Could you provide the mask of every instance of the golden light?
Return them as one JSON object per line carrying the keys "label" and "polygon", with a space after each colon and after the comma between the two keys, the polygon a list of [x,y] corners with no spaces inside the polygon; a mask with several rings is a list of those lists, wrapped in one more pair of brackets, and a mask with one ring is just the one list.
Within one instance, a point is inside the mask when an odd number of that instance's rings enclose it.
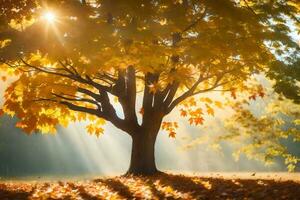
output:
{"label": "golden light", "polygon": [[43,18],[49,22],[50,23],[51,23],[55,22],[56,18],[56,16],[54,12],[48,11],[44,13]]}

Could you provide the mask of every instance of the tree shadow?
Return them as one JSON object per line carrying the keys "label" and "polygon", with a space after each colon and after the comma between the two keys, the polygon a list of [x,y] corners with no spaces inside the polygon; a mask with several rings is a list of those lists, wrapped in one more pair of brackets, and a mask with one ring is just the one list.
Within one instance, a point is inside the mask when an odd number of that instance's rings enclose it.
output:
{"label": "tree shadow", "polygon": [[[34,198],[35,195],[47,197],[50,188],[57,188],[53,190],[64,197],[61,199],[73,199],[75,194],[79,199],[92,200],[108,199],[110,195],[117,195],[117,199],[207,199],[299,199],[300,195],[300,182],[294,181],[266,180],[258,179],[240,179],[234,176],[229,178],[217,177],[204,177],[196,176],[176,175],[161,173],[150,176],[124,176],[106,179],[98,179],[84,183],[80,182],[66,182],[68,183],[58,182],[59,187],[54,183],[20,184],[0,184],[0,200],[20,200]],[[100,188],[104,188],[102,193]],[[70,188],[71,190],[65,189]]]}
{"label": "tree shadow", "polygon": [[[162,186],[167,186],[171,188],[175,191],[177,191],[183,194],[189,194],[192,198],[197,199],[198,199],[204,196],[209,196],[209,189],[207,188],[203,185],[194,181],[192,177],[188,177],[183,175],[173,175],[164,173],[160,173],[151,177],[150,176],[150,180],[157,190],[158,185],[157,185],[157,181],[159,181],[159,185]],[[172,199],[175,198],[176,200],[176,197],[171,197],[166,194],[167,193],[161,192],[160,192],[164,197],[168,196],[168,199]]]}
{"label": "tree shadow", "polygon": [[153,182],[147,179],[148,180],[144,180],[144,183],[151,189],[152,195],[153,195],[159,199],[165,199],[167,198],[165,194],[165,193],[162,192],[158,190],[154,184],[153,183]]}
{"label": "tree shadow", "polygon": [[94,196],[88,193],[84,187],[83,186],[79,186],[72,183],[69,183],[68,185],[71,189],[79,191],[78,192],[78,194],[82,199],[87,200],[101,200],[104,198]]}
{"label": "tree shadow", "polygon": [[8,188],[7,189],[5,185],[0,184],[0,199],[3,200],[13,200],[11,199],[18,200],[25,200],[29,199],[29,198],[34,192],[35,188],[34,187],[31,191],[19,190],[12,190]]}
{"label": "tree shadow", "polygon": [[115,178],[114,179],[110,178],[111,179],[100,179],[94,180],[94,183],[101,183],[108,187],[111,190],[118,193],[122,198],[128,199],[132,199],[134,198],[133,194],[130,190],[128,186],[124,185],[121,181]]}
{"label": "tree shadow", "polygon": [[31,193],[30,192],[20,191],[12,191],[0,189],[0,198],[3,200],[9,200],[14,199],[23,200],[28,199],[31,195]]}
{"label": "tree shadow", "polygon": [[157,180],[163,185],[168,186],[180,192],[190,194],[193,198],[198,199],[224,199],[228,198],[239,199],[247,198],[262,199],[296,199],[300,197],[300,182],[288,181],[262,180],[258,179],[225,179],[221,177],[219,178],[206,178],[193,176],[191,177],[183,175],[176,175],[161,173],[150,177],[152,183]]}

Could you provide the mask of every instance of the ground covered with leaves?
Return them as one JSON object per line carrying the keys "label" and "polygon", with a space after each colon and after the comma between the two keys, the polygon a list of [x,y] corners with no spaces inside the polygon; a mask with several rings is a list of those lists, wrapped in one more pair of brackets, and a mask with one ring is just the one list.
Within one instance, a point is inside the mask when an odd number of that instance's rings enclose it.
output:
{"label": "ground covered with leaves", "polygon": [[277,178],[261,178],[253,173],[250,178],[241,177],[233,175],[228,177],[217,174],[216,176],[196,176],[168,174],[163,173],[151,176],[122,176],[111,178],[104,178],[91,180],[77,181],[4,181],[0,182],[0,200],[10,199],[17,200],[28,199],[32,200],[39,199],[85,199],[89,200],[112,199],[300,199],[300,181],[296,179],[292,180]]}

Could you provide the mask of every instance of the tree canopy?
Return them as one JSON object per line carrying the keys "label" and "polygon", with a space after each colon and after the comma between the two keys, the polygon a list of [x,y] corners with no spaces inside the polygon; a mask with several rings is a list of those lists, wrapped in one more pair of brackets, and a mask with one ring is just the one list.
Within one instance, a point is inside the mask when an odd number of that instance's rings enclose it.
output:
{"label": "tree canopy", "polygon": [[[264,97],[264,91],[262,85],[249,85],[247,81],[257,74],[264,74],[275,80],[275,90],[299,103],[299,66],[299,45],[291,35],[299,30],[299,3],[295,0],[282,1],[222,0],[213,1],[207,0],[166,0],[140,1],[105,0],[83,1],[76,0],[38,1],[25,0],[8,2],[1,0],[0,4],[1,14],[0,35],[1,47],[0,52],[1,68],[17,79],[6,89],[4,109],[6,113],[19,117],[20,122],[16,125],[27,132],[40,131],[46,132],[54,131],[58,124],[67,126],[69,122],[89,119],[93,123],[87,126],[87,130],[98,135],[104,131],[101,127],[106,120],[131,135],[148,130],[157,133],[160,128],[167,130],[171,137],[175,137],[176,122],[162,122],[163,117],[170,113],[175,107],[180,107],[181,116],[188,118],[190,124],[202,124],[204,113],[214,115],[214,107],[221,107],[223,103],[207,98],[200,99],[205,108],[199,108],[199,99],[196,95],[212,91],[229,92],[234,100],[238,92],[247,92],[252,100],[259,96]],[[117,115],[114,99],[121,104],[124,116]],[[142,117],[142,123],[138,122],[138,110]],[[141,95],[142,103],[138,101]]]}

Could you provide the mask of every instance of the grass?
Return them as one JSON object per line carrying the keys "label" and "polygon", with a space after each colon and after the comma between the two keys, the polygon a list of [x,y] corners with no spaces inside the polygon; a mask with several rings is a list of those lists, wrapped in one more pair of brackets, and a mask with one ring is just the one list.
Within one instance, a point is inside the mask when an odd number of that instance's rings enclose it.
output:
{"label": "grass", "polygon": [[103,178],[80,181],[10,181],[4,181],[0,183],[0,199],[80,199],[96,200],[105,199],[298,199],[300,196],[300,180],[292,177],[299,177],[291,175],[281,179],[281,175],[271,174],[264,175],[258,174],[251,174],[242,176],[238,174],[225,174],[187,175],[170,174],[162,173],[151,176],[120,176],[108,178]]}

